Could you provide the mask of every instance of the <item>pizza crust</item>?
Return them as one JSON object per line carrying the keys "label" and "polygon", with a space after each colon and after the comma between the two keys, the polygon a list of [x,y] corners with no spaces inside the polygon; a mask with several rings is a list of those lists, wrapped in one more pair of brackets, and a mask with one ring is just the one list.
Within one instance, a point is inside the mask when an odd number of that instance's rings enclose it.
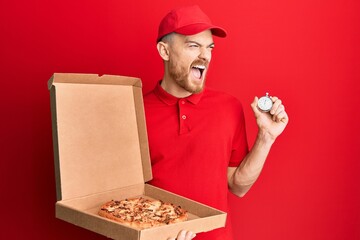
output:
{"label": "pizza crust", "polygon": [[125,225],[135,228],[139,229],[143,229],[165,225],[186,221],[188,217],[187,211],[182,208],[171,203],[165,203],[159,200],[148,199],[143,197],[135,197],[137,198],[125,199],[120,201],[114,200],[108,202],[102,205],[98,213],[101,216],[118,222]]}

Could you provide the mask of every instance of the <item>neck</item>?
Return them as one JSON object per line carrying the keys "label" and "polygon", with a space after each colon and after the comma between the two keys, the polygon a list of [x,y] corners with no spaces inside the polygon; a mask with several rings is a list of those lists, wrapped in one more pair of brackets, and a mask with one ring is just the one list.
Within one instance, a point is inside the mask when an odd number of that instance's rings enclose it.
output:
{"label": "neck", "polygon": [[189,92],[180,86],[172,79],[168,76],[168,77],[165,75],[161,82],[161,87],[168,93],[178,98],[184,98],[189,96],[193,93]]}

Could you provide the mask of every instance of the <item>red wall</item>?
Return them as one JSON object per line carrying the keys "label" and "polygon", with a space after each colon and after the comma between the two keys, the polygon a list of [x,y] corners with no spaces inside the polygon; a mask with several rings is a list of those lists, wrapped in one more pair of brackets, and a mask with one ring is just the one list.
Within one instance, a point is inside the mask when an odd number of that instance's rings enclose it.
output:
{"label": "red wall", "polygon": [[[254,142],[256,127],[249,105],[255,95],[262,95],[267,91],[282,98],[290,117],[290,122],[287,129],[274,146],[261,176],[248,195],[241,199],[231,198],[232,211],[237,239],[247,240],[280,239],[304,240],[360,239],[360,152],[359,148],[360,36],[360,2],[356,0],[316,0],[288,1],[284,0],[220,1],[197,1],[215,23],[225,27],[229,34],[227,39],[217,39],[210,74],[208,78],[208,85],[233,94],[244,102],[249,142]],[[155,45],[157,26],[162,16],[171,8],[195,1],[125,1],[78,1],[68,0],[56,1],[34,0],[30,1],[1,1],[0,5],[1,139],[1,189],[2,221],[0,235],[1,239],[107,239],[101,236],[74,226],[54,218],[55,188],[49,98],[46,82],[54,72],[75,72],[126,75],[142,78],[145,92],[149,91],[162,76],[162,63],[156,52]]]}

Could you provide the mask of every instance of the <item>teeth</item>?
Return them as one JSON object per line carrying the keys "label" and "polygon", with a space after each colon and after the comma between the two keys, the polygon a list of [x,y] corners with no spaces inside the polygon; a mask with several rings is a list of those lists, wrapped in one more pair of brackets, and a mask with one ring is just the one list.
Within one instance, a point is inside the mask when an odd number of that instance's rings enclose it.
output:
{"label": "teeth", "polygon": [[206,67],[203,65],[195,65],[192,67],[200,69],[205,70]]}

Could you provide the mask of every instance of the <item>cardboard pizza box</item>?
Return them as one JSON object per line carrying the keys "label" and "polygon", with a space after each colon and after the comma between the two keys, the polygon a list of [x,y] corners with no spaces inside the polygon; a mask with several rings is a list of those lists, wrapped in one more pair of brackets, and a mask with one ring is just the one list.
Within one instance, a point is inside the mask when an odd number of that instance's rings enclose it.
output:
{"label": "cardboard pizza box", "polygon": [[[55,73],[48,82],[51,100],[54,152],[57,197],[56,208],[56,217],[73,224],[114,239],[123,240],[165,240],[169,237],[175,237],[181,229],[186,229],[197,233],[211,230],[225,226],[226,213],[194,201],[153,186],[147,183],[152,177],[141,85],[141,79],[119,76],[88,74]],[[97,214],[102,204],[113,199],[118,200],[140,196],[145,196],[179,205],[189,212],[189,221],[141,230],[126,226],[111,220],[101,217]]]}

